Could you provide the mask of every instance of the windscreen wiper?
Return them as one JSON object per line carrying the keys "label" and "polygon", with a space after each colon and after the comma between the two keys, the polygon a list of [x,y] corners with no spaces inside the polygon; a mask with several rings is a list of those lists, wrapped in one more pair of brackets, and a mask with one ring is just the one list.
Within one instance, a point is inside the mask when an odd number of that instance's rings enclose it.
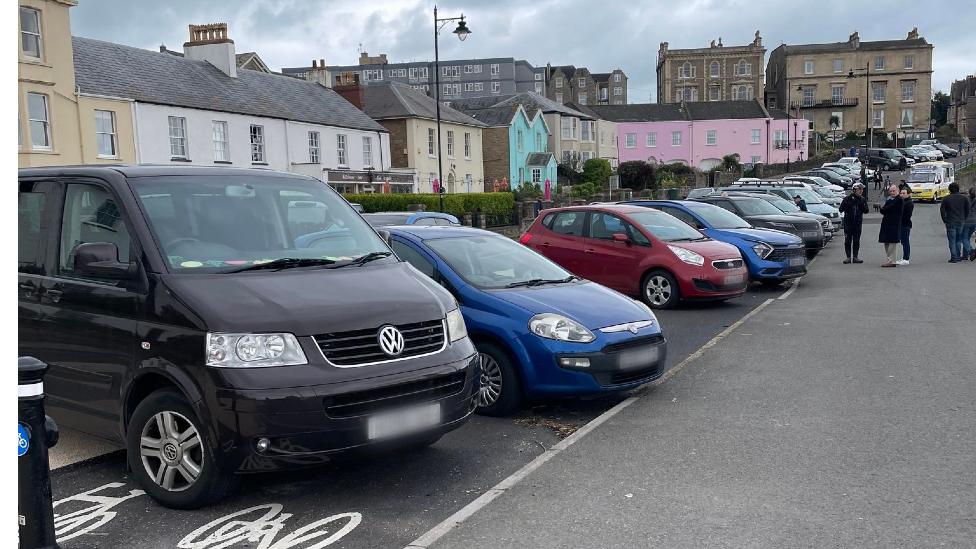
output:
{"label": "windscreen wiper", "polygon": [[336,265],[329,268],[339,268],[351,265],[356,265],[361,266],[369,262],[387,257],[393,254],[390,252],[371,252],[367,254],[348,262]]}
{"label": "windscreen wiper", "polygon": [[249,271],[264,270],[270,270],[277,271],[294,268],[311,266],[330,265],[337,262],[331,259],[313,258],[282,258],[267,262],[253,265],[230,271],[230,273],[237,273]]}
{"label": "windscreen wiper", "polygon": [[547,284],[569,283],[575,280],[582,280],[581,277],[574,275],[570,275],[569,277],[562,279],[552,279],[548,280],[544,279],[533,279],[525,281],[511,283],[506,286],[506,288],[524,287],[532,287]]}

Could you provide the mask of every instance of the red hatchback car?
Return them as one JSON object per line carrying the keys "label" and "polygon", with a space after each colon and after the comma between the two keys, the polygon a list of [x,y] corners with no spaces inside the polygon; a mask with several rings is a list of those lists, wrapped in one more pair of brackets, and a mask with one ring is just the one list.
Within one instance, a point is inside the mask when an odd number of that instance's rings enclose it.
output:
{"label": "red hatchback car", "polygon": [[673,309],[680,299],[695,300],[724,300],[741,296],[745,291],[749,281],[748,270],[737,248],[708,238],[679,219],[658,210],[644,207],[617,205],[598,206],[594,205],[545,210],[520,239],[521,243],[544,255],[573,273],[631,296],[639,295],[652,308]]}

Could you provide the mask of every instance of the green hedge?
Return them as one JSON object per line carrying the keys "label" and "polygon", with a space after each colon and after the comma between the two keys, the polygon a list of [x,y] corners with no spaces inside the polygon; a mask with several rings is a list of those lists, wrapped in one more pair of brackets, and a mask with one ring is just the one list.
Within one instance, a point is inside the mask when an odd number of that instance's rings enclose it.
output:
{"label": "green hedge", "polygon": [[[464,213],[471,213],[478,212],[500,214],[506,214],[512,212],[514,205],[514,197],[512,193],[501,192],[495,193],[444,194],[444,212],[459,217]],[[409,204],[424,204],[427,211],[438,212],[440,207],[440,199],[438,194],[348,194],[343,196],[350,202],[361,204],[367,213],[394,211],[407,211]]]}

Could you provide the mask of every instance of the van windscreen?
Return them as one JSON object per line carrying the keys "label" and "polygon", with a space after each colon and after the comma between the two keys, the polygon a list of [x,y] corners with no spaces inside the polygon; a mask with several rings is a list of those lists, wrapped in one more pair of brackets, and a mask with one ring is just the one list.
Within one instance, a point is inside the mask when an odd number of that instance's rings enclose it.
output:
{"label": "van windscreen", "polygon": [[340,264],[374,252],[389,252],[389,248],[344,199],[321,181],[291,177],[235,175],[231,176],[166,176],[129,178],[129,182],[138,199],[154,237],[171,272],[177,273],[198,272],[222,273],[281,259],[320,259]]}

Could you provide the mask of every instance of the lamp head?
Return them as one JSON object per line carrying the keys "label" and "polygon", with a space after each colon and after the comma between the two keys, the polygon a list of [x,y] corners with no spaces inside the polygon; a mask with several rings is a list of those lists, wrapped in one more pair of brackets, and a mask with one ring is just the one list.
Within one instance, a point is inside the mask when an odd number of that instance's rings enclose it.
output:
{"label": "lamp head", "polygon": [[471,33],[466,24],[464,20],[464,16],[462,15],[459,22],[457,28],[452,32],[457,35],[460,40],[463,41],[466,39],[467,35]]}

